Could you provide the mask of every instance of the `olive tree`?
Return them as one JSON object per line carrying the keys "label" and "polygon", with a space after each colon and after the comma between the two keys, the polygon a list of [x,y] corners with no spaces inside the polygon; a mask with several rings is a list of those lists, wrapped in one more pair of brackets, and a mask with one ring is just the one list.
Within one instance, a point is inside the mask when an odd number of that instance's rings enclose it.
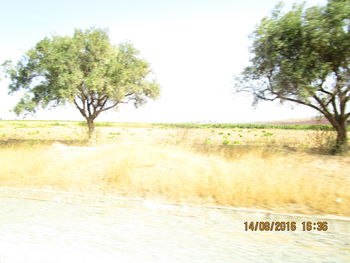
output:
{"label": "olive tree", "polygon": [[236,87],[238,91],[248,91],[254,95],[254,103],[264,100],[278,100],[282,102],[287,101],[307,106],[313,108],[326,118],[337,132],[335,150],[339,152],[347,150],[347,121],[350,116],[348,103],[350,99],[350,2],[346,0],[330,0],[323,6],[316,6],[307,8],[303,5],[294,5],[290,11],[284,13],[280,4],[275,8],[271,16],[263,19],[252,35],[253,44],[251,48],[252,56],[250,65],[245,68],[241,76],[237,78]]}
{"label": "olive tree", "polygon": [[75,30],[74,36],[55,36],[41,40],[21,58],[15,66],[6,65],[6,71],[11,81],[9,88],[10,93],[22,90],[26,93],[19,101],[14,110],[17,114],[24,112],[35,112],[38,107],[52,107],[69,103],[74,105],[86,120],[88,127],[90,140],[94,135],[94,120],[103,112],[116,107],[122,103],[134,102],[135,106],[143,104],[147,98],[155,99],[159,93],[159,86],[155,81],[150,79],[151,70],[149,64],[143,59],[139,57],[139,52],[129,43],[123,43],[116,46],[112,45],[106,31],[94,28],[86,30]]}

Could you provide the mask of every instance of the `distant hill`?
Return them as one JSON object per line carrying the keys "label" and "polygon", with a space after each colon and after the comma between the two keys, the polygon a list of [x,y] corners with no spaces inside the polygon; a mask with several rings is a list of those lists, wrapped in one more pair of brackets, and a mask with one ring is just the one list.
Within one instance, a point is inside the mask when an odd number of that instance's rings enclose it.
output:
{"label": "distant hill", "polygon": [[328,120],[322,117],[310,117],[312,118],[307,118],[291,119],[281,120],[275,121],[261,122],[261,124],[280,125],[330,125],[330,124]]}

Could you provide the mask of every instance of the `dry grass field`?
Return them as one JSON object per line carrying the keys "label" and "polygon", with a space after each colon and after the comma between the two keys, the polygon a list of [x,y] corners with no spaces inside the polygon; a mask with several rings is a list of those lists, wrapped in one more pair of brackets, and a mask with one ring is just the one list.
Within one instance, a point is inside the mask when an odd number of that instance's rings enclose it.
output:
{"label": "dry grass field", "polygon": [[260,208],[286,212],[295,212],[311,214],[333,214],[350,216],[350,156],[333,156],[325,154],[324,150],[334,134],[328,131],[233,129],[193,129],[159,128],[149,125],[123,125],[97,128],[98,142],[93,146],[85,146],[85,128],[71,123],[18,123],[0,122],[0,185],[5,186],[52,189],[68,191],[111,194],[134,197],[162,199],[173,202],[184,202],[241,207]]}

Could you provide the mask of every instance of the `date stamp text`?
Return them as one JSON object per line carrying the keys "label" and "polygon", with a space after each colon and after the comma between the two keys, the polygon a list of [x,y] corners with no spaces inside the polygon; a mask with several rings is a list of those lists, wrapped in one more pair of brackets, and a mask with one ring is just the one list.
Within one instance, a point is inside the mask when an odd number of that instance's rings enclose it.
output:
{"label": "date stamp text", "polygon": [[247,231],[295,231],[299,229],[303,231],[327,231],[328,229],[328,222],[324,221],[320,221],[314,222],[310,221],[306,221],[298,223],[294,221],[259,221],[253,222],[255,221],[247,222],[248,221],[244,222],[244,230]]}

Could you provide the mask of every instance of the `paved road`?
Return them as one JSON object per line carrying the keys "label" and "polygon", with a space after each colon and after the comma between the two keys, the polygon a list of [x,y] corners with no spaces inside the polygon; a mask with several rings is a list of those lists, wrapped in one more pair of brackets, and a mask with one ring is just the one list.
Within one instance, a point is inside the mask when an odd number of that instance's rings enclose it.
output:
{"label": "paved road", "polygon": [[[350,262],[350,221],[334,220],[327,220],[329,228],[328,232],[301,232],[301,221],[306,220],[317,221],[317,218],[274,216],[263,213],[187,206],[169,205],[148,201],[113,200],[91,199],[79,200],[69,195],[59,197],[30,200],[28,196],[4,197],[0,192],[0,263],[29,262],[41,263],[62,262],[86,263],[91,262],[144,262],[196,262],[200,263],[251,262]],[[260,232],[244,231],[244,221],[297,221],[298,230],[294,232]]]}

